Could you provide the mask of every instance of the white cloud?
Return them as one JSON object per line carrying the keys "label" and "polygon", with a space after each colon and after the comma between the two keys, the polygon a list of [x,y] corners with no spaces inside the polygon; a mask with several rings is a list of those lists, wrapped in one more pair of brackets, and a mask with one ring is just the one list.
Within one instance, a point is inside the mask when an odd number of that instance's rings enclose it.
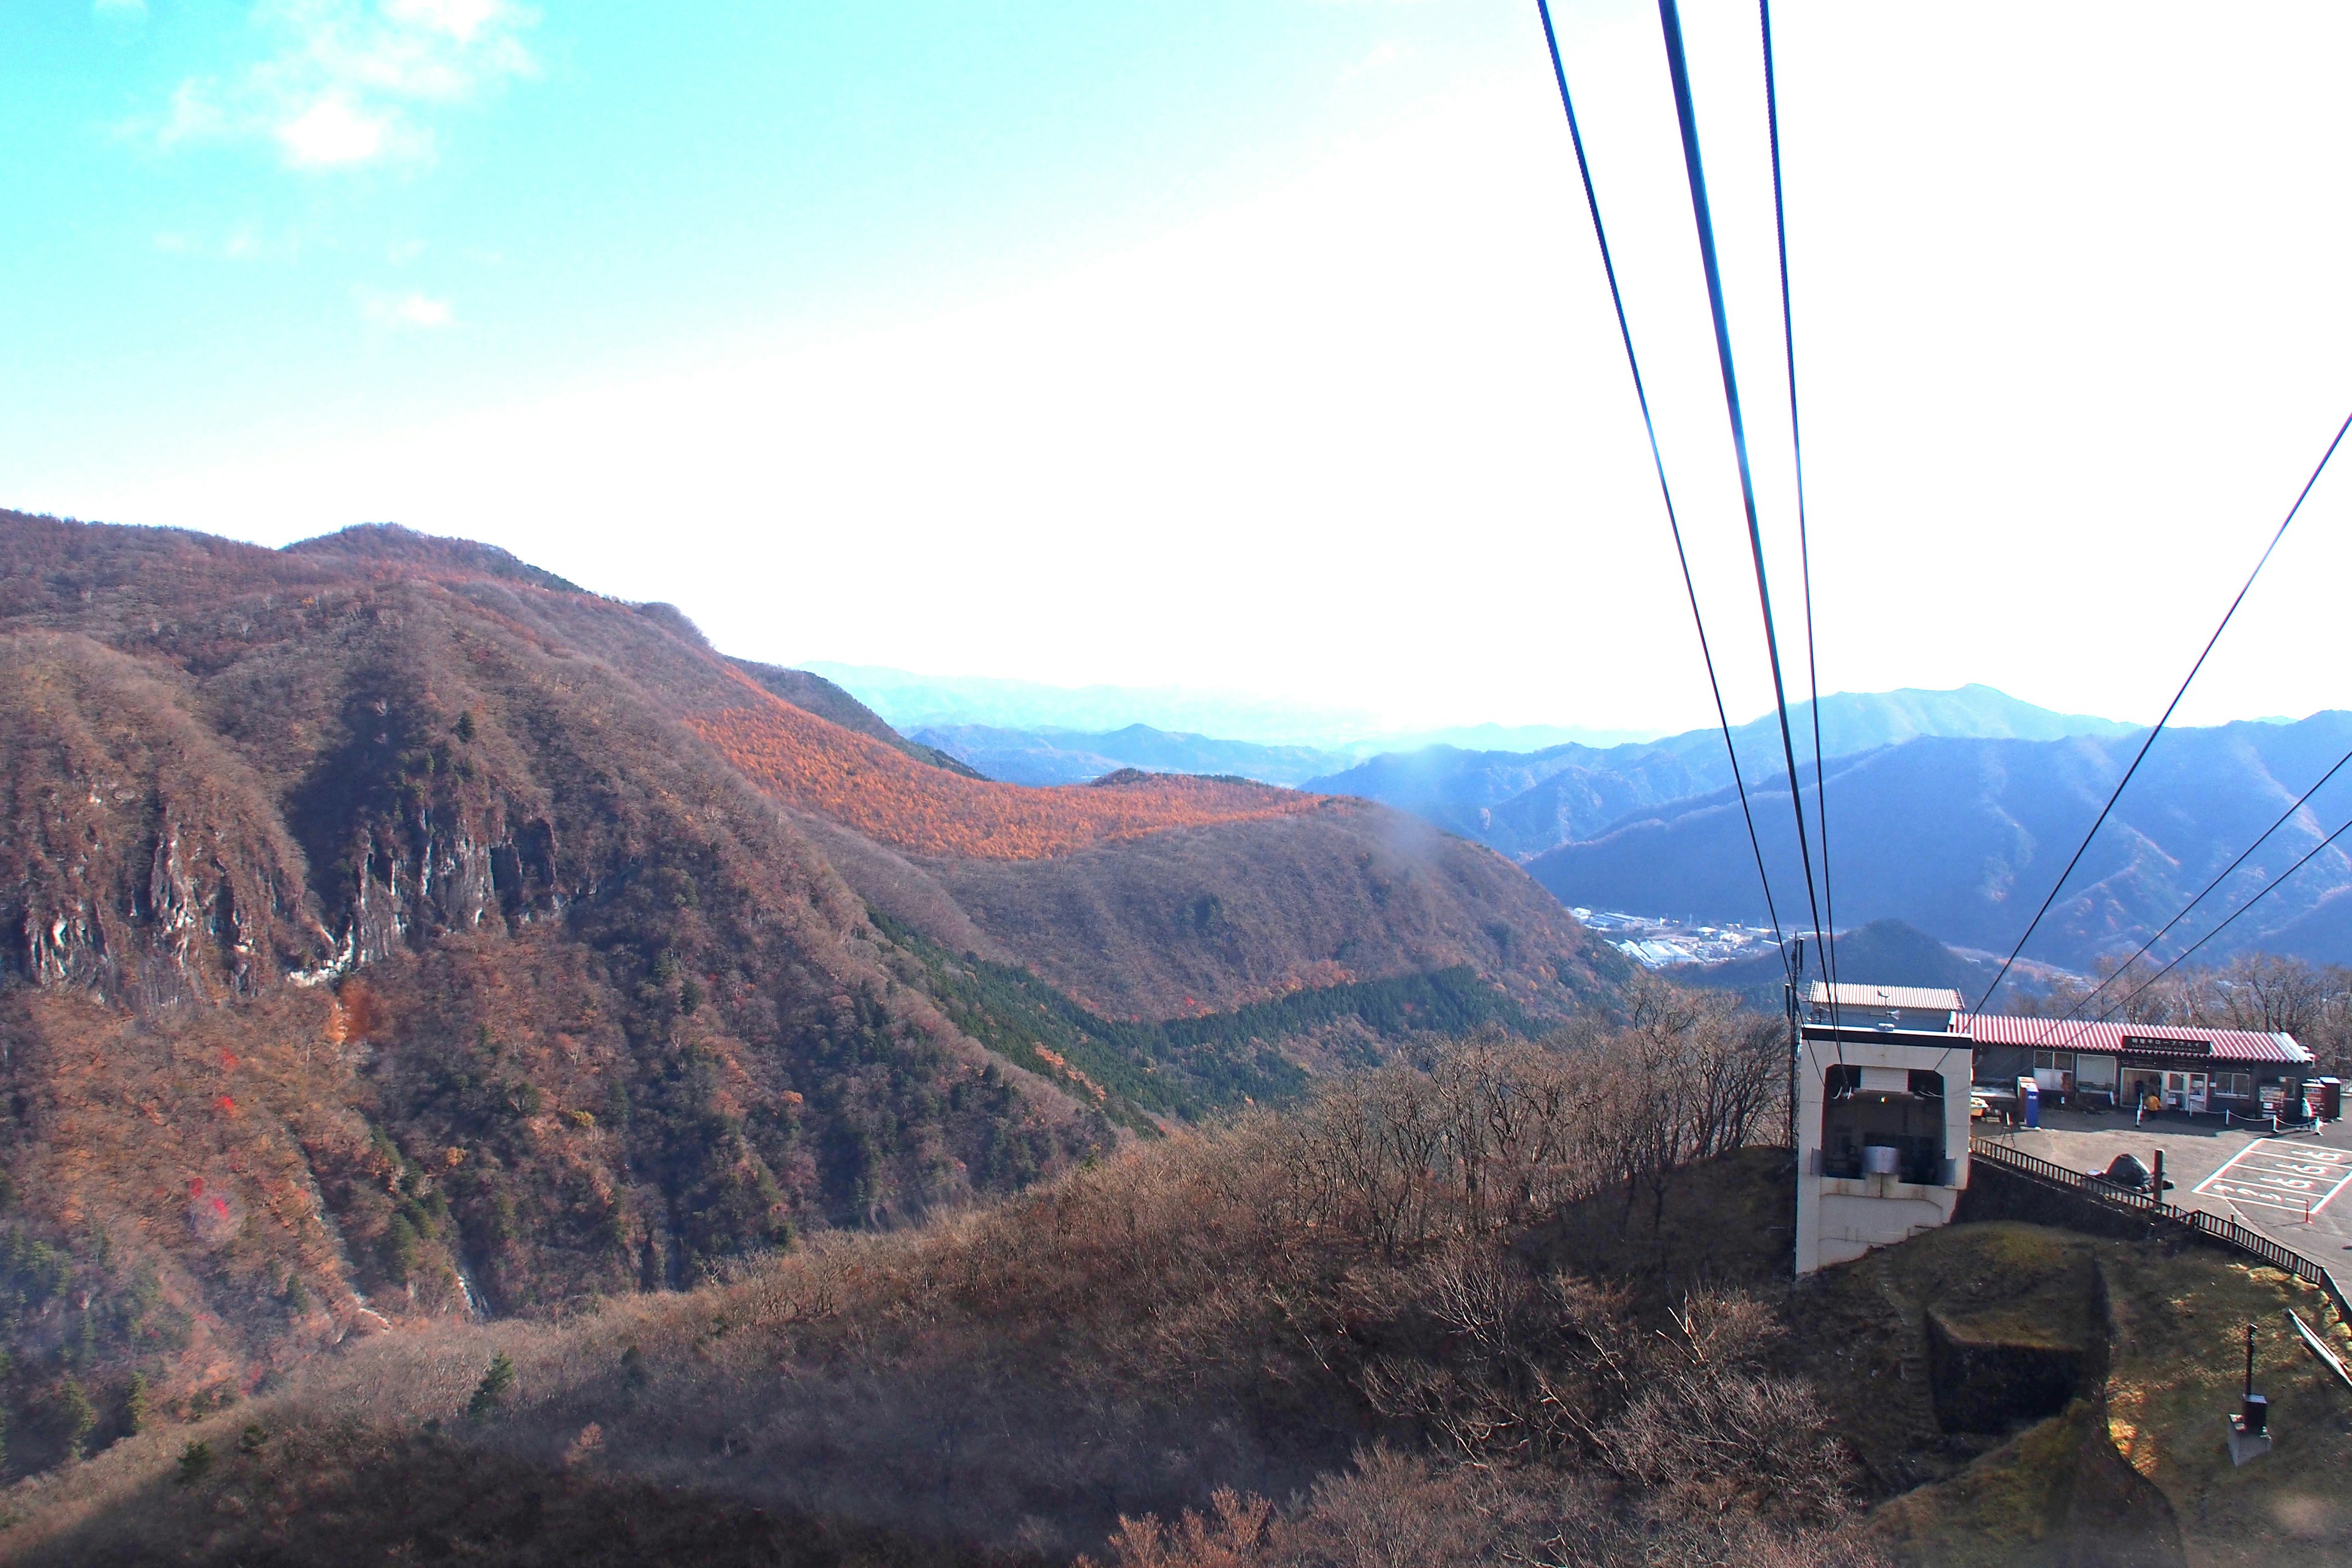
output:
{"label": "white cloud", "polygon": [[329,95],[275,128],[275,134],[285,150],[288,162],[296,167],[317,167],[368,162],[383,153],[391,127],[390,116],[366,114],[340,95]]}
{"label": "white cloud", "polygon": [[431,107],[460,101],[505,79],[534,75],[537,66],[519,36],[537,21],[537,12],[504,0],[262,0],[252,11],[257,31],[276,47],[233,80],[190,77],[174,90],[168,112],[142,126],[163,146],[196,140],[273,140],[290,168],[321,170],[430,159],[434,134],[422,117]]}
{"label": "white cloud", "polygon": [[450,302],[414,291],[399,294],[388,294],[362,289],[357,296],[363,314],[372,322],[396,329],[437,330],[450,326],[455,319]]}

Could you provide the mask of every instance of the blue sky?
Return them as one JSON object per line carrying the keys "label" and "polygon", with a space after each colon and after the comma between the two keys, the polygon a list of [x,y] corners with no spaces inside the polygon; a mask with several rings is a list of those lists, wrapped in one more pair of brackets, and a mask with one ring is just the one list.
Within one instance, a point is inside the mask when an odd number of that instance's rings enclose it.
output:
{"label": "blue sky", "polygon": [[[32,0],[0,10],[0,195],[15,220],[0,268],[0,504],[283,541],[370,519],[489,539],[606,593],[676,600],[738,652],[1058,681],[1222,687],[1387,712],[1402,725],[1503,720],[1675,729],[1709,715],[1531,6],[1475,0],[1202,0],[1183,5],[509,5],[501,0]],[[2342,288],[2352,27],[2338,6],[1986,5],[1964,13],[1784,0],[1778,17],[1825,689],[1989,682],[2063,710],[2153,716],[2352,399],[2352,309]],[[1559,9],[1736,713],[1769,699],[1652,9],[1613,0]],[[1752,8],[1685,5],[1783,615],[1797,605]],[[2200,719],[2352,706],[2352,669],[2332,649],[2352,489],[2326,485],[2200,687]]]}
{"label": "blue sky", "polygon": [[118,3],[12,5],[0,19],[7,187],[21,225],[0,317],[14,355],[73,373],[12,388],[9,425],[70,450],[128,413],[168,412],[189,448],[239,439],[257,424],[329,431],[445,396],[453,379],[487,400],[740,337],[831,331],[952,302],[1168,225],[1307,165],[1321,143],[1395,110],[1390,99],[1348,104],[1348,68],[1385,47],[1473,53],[1455,10],[1205,2],[1179,7],[740,5],[527,7],[497,0]]}

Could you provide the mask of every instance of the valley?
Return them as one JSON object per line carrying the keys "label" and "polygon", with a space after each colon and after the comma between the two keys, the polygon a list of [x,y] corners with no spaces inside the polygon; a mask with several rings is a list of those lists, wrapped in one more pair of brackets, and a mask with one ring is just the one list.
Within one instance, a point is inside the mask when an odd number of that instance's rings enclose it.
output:
{"label": "valley", "polygon": [[[1112,1563],[1122,1568],[1349,1562],[1365,1531],[1411,1542],[1413,1562],[1539,1560],[1581,1531],[1603,1561],[1941,1563],[1938,1527],[2036,1444],[2081,1443],[2084,1474],[2114,1475],[2091,1439],[2018,1417],[1958,1445],[1869,1407],[1801,1322],[1823,1302],[1787,1286],[1780,959],[1757,926],[1571,911],[1558,894],[1629,840],[1667,843],[1693,875],[1614,872],[1661,907],[1736,900],[1738,858],[1689,836],[1723,803],[1689,795],[1528,862],[1365,795],[1129,766],[1060,785],[1011,784],[892,727],[823,677],[725,658],[676,609],[603,598],[488,547],[372,526],[269,552],[200,536],[8,514],[0,578],[0,743],[10,827],[0,846],[0,1072],[7,1081],[0,1250],[7,1557],[30,1562],[320,1560],[331,1519],[392,1556],[621,1562],[684,1550],[720,1562]],[[1838,758],[1840,788],[1998,746],[2015,781],[2054,747],[2094,788],[2107,739],[1908,737]],[[1895,918],[1845,929],[1841,962],[1881,984],[1976,987],[1993,966]],[[2335,732],[2319,721],[2233,730],[2224,753],[2290,773]],[[1533,762],[1434,763],[1421,814],[1452,789],[1504,788]],[[1696,741],[1649,744],[1609,776],[1706,781]],[[1831,1299],[1904,1366],[1903,1328],[1843,1274]],[[1924,710],[1909,698],[1850,721],[1866,741]],[[2055,995],[2074,981],[2032,963],[2021,973]]]}
{"label": "valley", "polygon": [[612,6],[509,0],[83,0],[0,11],[10,244],[0,257],[0,1568],[2341,1568],[2352,1535],[2352,692],[2329,633],[2352,563],[2341,201],[2352,10],[2303,0],[2179,17],[2108,8],[1420,4]]}
{"label": "valley", "polygon": [[[1139,724],[1101,734],[939,724],[921,733],[970,765],[1037,782],[1099,778],[1141,756],[1171,772],[1244,776],[1310,793],[1374,800],[1515,859],[1566,905],[1618,911],[1666,909],[1687,927],[1757,930],[1769,924],[1720,734],[1714,729],[1601,748],[1579,742],[1480,752],[1442,743],[1377,753],[1317,775],[1311,761],[1342,753],[1165,733]],[[1824,697],[1820,726],[1833,816],[1846,825],[1832,850],[1854,875],[1840,879],[1839,927],[1899,920],[1958,947],[2001,950],[2033,910],[2013,895],[2042,892],[2146,732],[2113,721],[2053,712],[1980,687]],[[2076,873],[2026,956],[2058,970],[2084,973],[2132,951],[2352,746],[2352,718],[2331,713],[2171,731],[2108,835]],[[2293,884],[2211,952],[2279,951],[2322,963],[2352,963],[2352,857],[2332,847],[2298,872]],[[1766,865],[1776,886],[1801,886],[1776,719],[1769,715],[1733,730]],[[2352,805],[2352,784],[2340,778],[2320,790],[2217,895],[2192,938],[2316,844]],[[1657,939],[1715,960],[1731,955],[1721,942]],[[1811,708],[1790,708],[1801,753],[1811,744]],[[1919,820],[1948,827],[1924,841],[1908,831]],[[1780,910],[1785,928],[1805,923],[1795,910]],[[1803,781],[1809,816],[1818,792]]]}

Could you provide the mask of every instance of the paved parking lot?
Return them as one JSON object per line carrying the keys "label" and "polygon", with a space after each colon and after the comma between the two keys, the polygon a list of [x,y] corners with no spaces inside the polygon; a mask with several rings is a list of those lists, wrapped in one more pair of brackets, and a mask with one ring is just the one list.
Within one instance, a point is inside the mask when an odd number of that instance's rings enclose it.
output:
{"label": "paved parking lot", "polygon": [[[2352,1123],[2336,1122],[2317,1136],[2274,1138],[2252,1127],[2224,1128],[2218,1119],[2194,1119],[2170,1113],[2148,1118],[2137,1126],[2128,1111],[2101,1116],[2049,1109],[2040,1130],[2006,1130],[1978,1122],[1979,1136],[1988,1136],[2074,1170],[2103,1173],[2117,1154],[2128,1152],[2148,1166],[2158,1150],[2164,1156],[2169,1202],[2237,1220],[2343,1275],[2352,1269],[2352,1199],[2338,1196],[2352,1181]],[[2304,1222],[2305,1197],[2311,1199],[2311,1219]]]}
{"label": "paved parking lot", "polygon": [[2219,1171],[2195,1186],[2194,1194],[2225,1199],[2242,1210],[2250,1207],[2276,1211],[2276,1215],[2301,1223],[2317,1219],[2352,1177],[2352,1152],[2326,1147],[2307,1140],[2265,1138],[2247,1144]]}

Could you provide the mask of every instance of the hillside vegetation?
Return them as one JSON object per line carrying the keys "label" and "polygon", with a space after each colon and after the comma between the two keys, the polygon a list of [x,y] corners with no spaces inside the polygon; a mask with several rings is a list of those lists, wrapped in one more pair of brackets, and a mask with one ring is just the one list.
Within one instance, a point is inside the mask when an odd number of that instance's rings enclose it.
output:
{"label": "hillside vegetation", "polygon": [[[1731,775],[1720,731],[1708,727],[1654,741],[1601,747],[1573,743],[1529,751],[1483,751],[1442,745],[1381,755],[1348,770],[1307,781],[1307,787],[1376,799],[1406,810],[1523,860],[1567,843],[1600,836],[1626,818],[1730,786]],[[1832,694],[1821,701],[1822,754],[1839,759],[1925,737],[2055,741],[2079,735],[2128,734],[2132,727],[2106,720],[2054,713],[1978,684],[1951,690]],[[1783,770],[1779,718],[1769,715],[1732,729],[1732,739],[1751,787]],[[1810,752],[1812,706],[1800,701],[1790,709],[1802,759]]]}
{"label": "hillside vegetation", "polygon": [[[2129,736],[2042,742],[1926,738],[1836,761],[1828,771],[1840,919],[1857,923],[1896,918],[1948,942],[2006,953],[2105,804],[2138,747]],[[2294,724],[2250,722],[2166,732],[2084,858],[2025,956],[2079,969],[2129,952],[2229,865],[2352,747],[2352,713],[2325,712]],[[1640,812],[1528,862],[1528,872],[1564,900],[1585,907],[1667,909],[1711,920],[1759,920],[1764,915],[1744,820],[1727,790]],[[2352,857],[2329,847],[2216,944],[2215,956],[2254,947],[2323,962],[2352,962]],[[2226,912],[2293,864],[2352,813],[2352,782],[2339,774],[2220,889],[2207,907]],[[1764,854],[1775,885],[1802,885],[1786,808],[1756,816]],[[1784,773],[1749,774],[1750,789],[1786,793]],[[1807,815],[1814,810],[1809,766],[1802,766]],[[2211,930],[2202,915],[2183,932]]]}
{"label": "hillside vegetation", "polygon": [[1111,775],[1088,786],[1041,788],[985,781],[926,766],[888,745],[846,731],[776,699],[688,715],[684,721],[753,782],[796,806],[827,816],[896,847],[924,855],[1022,860],[1065,855],[1095,843],[1139,837],[1166,829],[1348,807],[1331,799],[1245,783],[1176,775]]}
{"label": "hillside vegetation", "polygon": [[[1612,993],[1625,970],[1515,870],[1473,845],[1411,836],[1382,808],[1213,782],[1136,780],[1045,792],[975,780],[908,752],[844,696],[726,660],[673,608],[605,600],[488,548],[370,527],[273,552],[174,531],[118,529],[0,515],[0,1415],[18,1472],[53,1468],[160,1415],[200,1415],[386,1325],[560,1317],[637,1293],[679,1290],[838,1229],[905,1228],[1033,1185],[1225,1109],[1300,1095],[1317,1072],[1383,1059],[1429,1030],[1492,1022],[1524,1035]],[[810,786],[740,767],[694,731],[730,715],[791,752]],[[1119,892],[1083,911],[1024,891],[1024,875]],[[1150,944],[1168,955],[1124,984],[1089,979],[1102,957]],[[965,854],[919,855],[876,837],[928,822]],[[1323,905],[1320,921],[1286,929],[1280,912],[1303,895]],[[989,876],[991,896],[968,911],[954,887]],[[839,724],[778,697],[777,687],[832,710]],[[1519,904],[1481,902],[1496,879]]]}
{"label": "hillside vegetation", "polygon": [[[1014,1199],[887,1237],[830,1236],[693,1293],[617,1301],[572,1324],[455,1324],[373,1335],[223,1416],[125,1443],[53,1483],[16,1490],[11,1549],[32,1562],[194,1548],[198,1562],[298,1552],[307,1510],[344,1510],[346,1539],[387,1551],[488,1552],[515,1518],[453,1478],[436,1444],[482,1448],[480,1474],[543,1497],[546,1531],[570,1528],[593,1488],[620,1513],[644,1480],[704,1492],[714,1522],[756,1509],[839,1541],[865,1530],[957,1548],[959,1562],[1059,1560],[1088,1549],[1123,1562],[1489,1562],[1517,1551],[1534,1562],[1864,1559],[1832,1535],[1864,1497],[1813,1388],[1783,1368],[1786,1330],[1769,1300],[1684,1275],[1675,1289],[1651,1289],[1653,1178],[1730,1159],[1774,1114],[1775,1037],[1719,1005],[1654,992],[1623,1031],[1594,1022],[1538,1047],[1489,1039],[1333,1083],[1303,1108],[1129,1150]],[[1580,1213],[1644,1256],[1640,1279],[1527,1245],[1564,1211]],[[390,1494],[362,1478],[361,1458],[441,1479],[425,1496]],[[207,1443],[212,1461],[175,1485],[190,1440]]]}
{"label": "hillside vegetation", "polygon": [[[623,1563],[688,1551],[709,1563],[1060,1563],[1079,1552],[1120,1568],[1696,1564],[2333,1563],[2352,1542],[2352,1516],[2329,1479],[2348,1460],[2346,1388],[2284,1331],[2291,1308],[2347,1351],[2352,1338],[2314,1289],[2222,1255],[2006,1222],[1956,1224],[1791,1287],[1786,1153],[1750,1145],[1778,1123],[1779,1031],[1714,999],[1650,987],[1620,1027],[1592,1017],[1535,1046],[1486,1037],[1319,1086],[1302,1107],[1126,1150],[1014,1196],[886,1236],[835,1233],[689,1292],[615,1300],[570,1321],[411,1326],[357,1339],[229,1409],[166,1421],[0,1500],[14,1521],[0,1549],[26,1563],[327,1563],[365,1558]],[[2273,1396],[2279,1452],[2241,1470],[2220,1453],[2243,1322],[2263,1324],[2258,1382]]]}

